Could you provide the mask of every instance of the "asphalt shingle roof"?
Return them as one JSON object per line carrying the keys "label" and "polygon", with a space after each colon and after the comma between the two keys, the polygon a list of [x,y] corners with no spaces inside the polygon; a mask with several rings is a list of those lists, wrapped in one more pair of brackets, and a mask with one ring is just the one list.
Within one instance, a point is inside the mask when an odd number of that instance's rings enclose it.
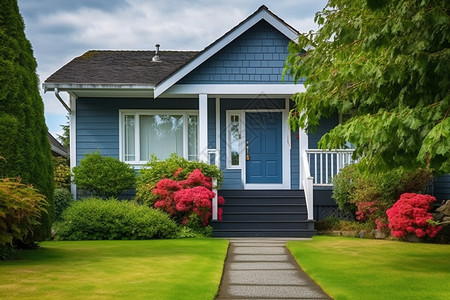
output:
{"label": "asphalt shingle roof", "polygon": [[159,55],[161,62],[152,62],[155,51],[107,51],[91,50],[76,58],[65,65],[53,74],[45,81],[46,83],[113,84],[148,84],[155,85],[172,74],[191,60],[200,52],[196,51],[159,51]]}

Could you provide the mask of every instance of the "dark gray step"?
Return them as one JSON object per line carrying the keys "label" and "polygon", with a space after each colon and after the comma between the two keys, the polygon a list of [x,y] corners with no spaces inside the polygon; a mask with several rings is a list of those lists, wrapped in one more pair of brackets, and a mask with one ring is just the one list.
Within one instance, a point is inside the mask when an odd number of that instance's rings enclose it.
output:
{"label": "dark gray step", "polygon": [[223,213],[237,213],[241,212],[252,213],[273,212],[274,213],[293,212],[302,213],[306,212],[306,205],[247,205],[243,204],[239,205],[228,205],[226,204],[220,207],[224,208],[223,209]]}
{"label": "dark gray step", "polygon": [[278,213],[268,212],[252,213],[238,212],[234,213],[229,212],[222,214],[223,221],[271,221],[294,222],[307,220],[307,212],[302,213],[290,212]]}
{"label": "dark gray step", "polygon": [[227,221],[223,220],[223,221],[217,223],[213,225],[214,230],[228,230],[232,229],[247,230],[249,231],[258,229],[275,230],[275,229],[279,230],[296,229],[308,229],[309,225],[307,221],[301,222],[302,221],[294,222],[281,222],[273,221],[275,222],[263,221]]}
{"label": "dark gray step", "polygon": [[304,195],[304,191],[302,190],[219,190],[219,195],[225,196],[234,195],[258,196],[262,195],[267,196],[278,196],[276,197],[283,196]]}
{"label": "dark gray step", "polygon": [[310,237],[315,235],[314,223],[307,220],[306,204],[303,191],[281,190],[226,190],[224,191],[219,191],[219,195],[224,197],[226,204],[222,205],[223,211],[223,222],[212,222],[213,229],[213,236],[218,237]]}
{"label": "dark gray step", "polygon": [[314,230],[258,230],[248,231],[230,230],[228,231],[213,231],[213,237],[228,237],[226,238],[235,237],[292,237],[305,238],[309,238],[317,234]]}
{"label": "dark gray step", "polygon": [[230,205],[244,204],[253,205],[268,205],[273,204],[282,205],[303,204],[307,203],[306,202],[305,198],[289,198],[285,197],[281,198],[265,197],[251,196],[253,197],[224,197],[225,201],[225,204]]}

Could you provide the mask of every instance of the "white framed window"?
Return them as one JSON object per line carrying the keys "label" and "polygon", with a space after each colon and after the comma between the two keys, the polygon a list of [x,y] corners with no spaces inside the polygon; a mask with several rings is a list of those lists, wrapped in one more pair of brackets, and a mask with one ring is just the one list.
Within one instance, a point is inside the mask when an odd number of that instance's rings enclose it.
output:
{"label": "white framed window", "polygon": [[156,155],[159,159],[166,159],[173,153],[190,160],[198,160],[198,111],[175,111],[141,110],[137,111],[131,110],[120,110],[120,156],[122,161],[132,164],[142,165],[146,163],[150,160],[152,154]]}
{"label": "white framed window", "polygon": [[243,133],[243,128],[242,111],[237,111],[230,110],[226,112],[226,128],[227,162],[227,169],[238,169],[242,168],[242,150],[244,138]]}

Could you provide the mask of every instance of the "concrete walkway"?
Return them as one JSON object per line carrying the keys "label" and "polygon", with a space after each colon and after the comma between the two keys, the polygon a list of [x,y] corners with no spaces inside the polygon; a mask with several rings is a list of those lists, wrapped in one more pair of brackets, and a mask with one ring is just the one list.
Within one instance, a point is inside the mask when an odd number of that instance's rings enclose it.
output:
{"label": "concrete walkway", "polygon": [[247,239],[231,239],[227,257],[226,260],[222,280],[216,300],[241,299],[324,299],[331,299],[325,292],[310,279],[306,273],[302,271],[293,257],[285,246],[286,242],[291,239],[273,238],[251,238]]}

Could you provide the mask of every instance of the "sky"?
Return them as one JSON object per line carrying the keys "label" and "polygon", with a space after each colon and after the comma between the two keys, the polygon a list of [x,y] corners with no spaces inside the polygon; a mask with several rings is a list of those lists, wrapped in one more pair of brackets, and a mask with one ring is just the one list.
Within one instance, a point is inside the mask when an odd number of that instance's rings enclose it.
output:
{"label": "sky", "polygon": [[[302,33],[319,28],[314,23],[314,14],[325,6],[327,0],[146,0],[18,0],[19,9],[25,23],[25,32],[33,47],[34,55],[38,64],[37,72],[42,83],[53,73],[74,58],[90,50],[155,50],[155,44],[161,44],[161,50],[202,50],[249,16],[264,4],[274,13]],[[67,112],[56,98],[53,92],[43,93],[41,85],[41,95],[44,101],[46,122],[50,132],[56,137],[63,132],[60,126],[67,123]],[[69,95],[61,93],[62,97],[67,100]]]}

